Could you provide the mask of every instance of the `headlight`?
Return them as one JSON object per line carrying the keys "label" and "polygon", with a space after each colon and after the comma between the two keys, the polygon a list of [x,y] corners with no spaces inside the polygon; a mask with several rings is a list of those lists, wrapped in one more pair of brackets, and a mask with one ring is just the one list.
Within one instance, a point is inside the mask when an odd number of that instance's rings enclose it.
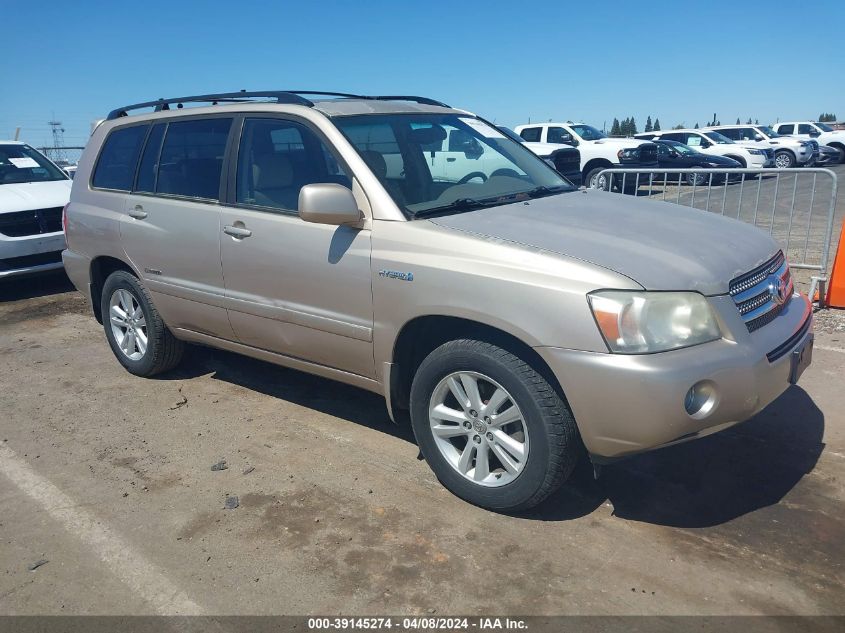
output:
{"label": "headlight", "polygon": [[764,152],[758,149],[748,148],[747,147],[748,152],[753,155],[762,155]]}
{"label": "headlight", "polygon": [[700,344],[721,338],[721,332],[709,303],[701,294],[690,292],[650,292],[604,290],[590,293],[588,297],[593,314],[605,340],[612,352],[630,354],[660,352]]}

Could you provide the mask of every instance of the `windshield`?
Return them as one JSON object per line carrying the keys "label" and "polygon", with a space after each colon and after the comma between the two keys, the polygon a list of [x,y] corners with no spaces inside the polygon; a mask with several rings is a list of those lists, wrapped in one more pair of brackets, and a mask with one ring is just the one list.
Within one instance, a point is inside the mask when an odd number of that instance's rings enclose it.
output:
{"label": "windshield", "polygon": [[64,172],[54,165],[40,153],[27,145],[21,144],[0,144],[0,185],[63,180],[67,180],[68,176]]}
{"label": "windshield", "polygon": [[673,149],[679,153],[685,155],[695,155],[700,153],[692,148],[685,144],[679,142],[669,141],[662,141],[663,144],[668,145]]}
{"label": "windshield", "polygon": [[833,132],[834,130],[833,128],[826,124],[821,122],[817,122],[818,123],[815,123],[816,127],[825,132]]}
{"label": "windshield", "polygon": [[569,127],[579,136],[584,140],[590,141],[604,139],[602,138],[607,138],[606,134],[591,126],[582,124],[576,124]]}
{"label": "windshield", "polygon": [[704,133],[707,137],[716,143],[721,144],[733,144],[733,141],[727,137],[717,132],[713,131],[709,131]]}
{"label": "windshield", "polygon": [[572,185],[532,152],[494,127],[470,115],[416,113],[411,114],[367,115],[334,118],[335,124],[352,144],[399,207],[411,216],[420,216],[438,212],[448,213],[513,202],[517,200],[575,190]]}
{"label": "windshield", "polygon": [[776,132],[771,128],[767,126],[759,126],[757,129],[766,136],[770,138],[777,138],[782,136]]}

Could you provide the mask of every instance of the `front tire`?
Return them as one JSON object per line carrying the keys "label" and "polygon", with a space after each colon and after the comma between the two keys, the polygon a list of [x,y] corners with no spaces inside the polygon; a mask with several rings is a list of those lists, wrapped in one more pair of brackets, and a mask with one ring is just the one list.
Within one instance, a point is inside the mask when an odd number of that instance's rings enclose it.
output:
{"label": "front tire", "polygon": [[596,167],[589,171],[584,178],[584,181],[586,188],[599,189],[607,191],[611,190],[608,184],[608,179],[607,175],[599,177],[599,174],[604,170],[609,168],[607,167]]}
{"label": "front tire", "polygon": [[101,313],[106,337],[113,352],[120,363],[132,374],[147,377],[172,369],[180,362],[184,351],[184,343],[175,338],[165,325],[152,302],[148,292],[133,275],[124,271],[116,271],[105,280],[101,300]]}
{"label": "front tire", "polygon": [[795,157],[792,153],[788,151],[783,150],[775,153],[775,166],[780,169],[786,169],[795,167],[796,161]]}
{"label": "front tire", "polygon": [[528,509],[540,503],[568,478],[575,466],[582,449],[575,421],[566,403],[538,371],[516,355],[491,343],[469,339],[462,339],[444,343],[425,358],[414,376],[411,392],[411,420],[420,450],[437,477],[446,488],[468,502],[495,511],[514,512]]}

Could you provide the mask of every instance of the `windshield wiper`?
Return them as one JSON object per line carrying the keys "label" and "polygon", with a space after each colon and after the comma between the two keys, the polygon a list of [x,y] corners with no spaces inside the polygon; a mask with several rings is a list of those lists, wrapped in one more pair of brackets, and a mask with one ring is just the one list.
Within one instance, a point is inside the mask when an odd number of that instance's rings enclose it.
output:
{"label": "windshield wiper", "polygon": [[454,211],[459,212],[464,211],[468,211],[490,205],[495,203],[495,199],[485,200],[470,198],[460,198],[450,203],[444,205],[421,210],[414,213],[415,218],[425,217],[445,212]]}
{"label": "windshield wiper", "polygon": [[572,187],[565,185],[559,185],[553,187],[543,186],[539,186],[533,189],[520,193],[528,196],[532,198],[538,198],[553,195],[567,191],[571,191]]}

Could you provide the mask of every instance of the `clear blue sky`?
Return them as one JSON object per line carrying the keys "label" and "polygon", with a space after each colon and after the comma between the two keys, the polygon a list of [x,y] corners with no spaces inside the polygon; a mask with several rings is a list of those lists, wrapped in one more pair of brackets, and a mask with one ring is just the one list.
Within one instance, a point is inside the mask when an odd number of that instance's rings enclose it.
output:
{"label": "clear blue sky", "polygon": [[[842,1],[690,2],[685,0],[628,2],[512,2],[463,0],[412,2],[371,0],[302,2],[235,0],[227,2],[190,0],[129,2],[84,0],[28,2],[1,0],[4,52],[0,59],[0,138],[11,136],[20,124],[23,139],[39,146],[50,139],[47,122],[54,116],[65,124],[67,145],[85,142],[92,122],[115,106],[162,97],[242,89],[316,89],[368,93],[408,93],[430,96],[510,126],[529,120],[578,119],[600,126],[633,114],[642,129],[647,115],[659,117],[662,125],[706,123],[714,111],[723,123],[752,117],[768,124],[778,118],[814,118],[824,110],[845,118],[845,7]],[[803,41],[808,49],[798,50],[793,43]]]}

